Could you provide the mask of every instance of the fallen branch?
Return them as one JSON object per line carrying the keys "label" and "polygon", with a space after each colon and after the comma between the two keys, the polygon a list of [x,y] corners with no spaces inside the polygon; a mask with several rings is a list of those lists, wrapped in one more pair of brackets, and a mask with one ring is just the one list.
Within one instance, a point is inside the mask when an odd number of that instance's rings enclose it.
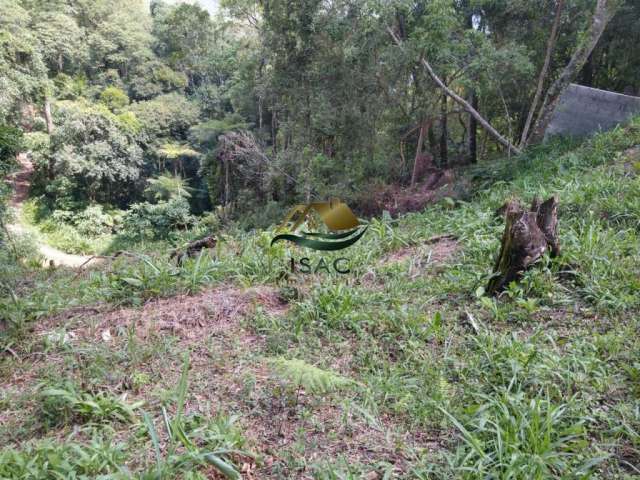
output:
{"label": "fallen branch", "polygon": [[170,258],[171,261],[177,259],[176,263],[179,267],[186,258],[193,258],[198,253],[204,249],[211,249],[216,247],[217,239],[212,235],[188,243],[185,247],[176,249],[171,253]]}
{"label": "fallen branch", "polygon": [[[427,60],[423,57],[421,62],[427,72],[434,82],[442,89],[445,94],[451,98],[472,116],[476,119],[479,124],[500,144],[507,148],[507,152],[513,152],[520,155],[521,150],[515,146],[507,139],[503,136],[465,100],[449,88],[446,85],[436,74]],[[399,47],[403,48],[403,43],[391,28],[387,27],[388,31],[395,42]]]}

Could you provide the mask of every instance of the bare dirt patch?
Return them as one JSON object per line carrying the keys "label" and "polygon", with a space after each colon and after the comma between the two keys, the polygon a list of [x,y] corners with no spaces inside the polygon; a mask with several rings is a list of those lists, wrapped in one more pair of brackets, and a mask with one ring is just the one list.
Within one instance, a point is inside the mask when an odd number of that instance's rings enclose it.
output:
{"label": "bare dirt patch", "polygon": [[409,259],[421,259],[429,263],[434,262],[439,263],[446,260],[454,254],[459,248],[459,244],[456,237],[452,235],[440,235],[442,236],[433,237],[421,245],[406,247],[393,252],[382,259],[381,263],[385,265],[402,262]]}
{"label": "bare dirt patch", "polygon": [[376,216],[387,210],[394,218],[404,213],[422,211],[429,205],[437,203],[447,197],[453,199],[464,197],[469,186],[465,179],[457,178],[453,170],[430,167],[423,181],[413,187],[409,187],[401,185],[388,185],[378,188],[372,194],[367,192],[365,196],[357,201],[357,211],[366,216]]}
{"label": "bare dirt patch", "polygon": [[[79,337],[102,339],[120,329],[135,326],[138,337],[144,338],[161,331],[168,331],[182,338],[194,340],[202,337],[204,329],[207,333],[228,331],[238,326],[240,320],[258,307],[262,308],[269,315],[284,315],[288,309],[288,305],[281,298],[276,289],[265,286],[245,289],[229,286],[223,286],[203,291],[195,295],[180,295],[168,298],[150,300],[139,308],[123,308],[97,313],[101,309],[95,309],[97,321],[90,326],[83,325],[75,332]],[[86,317],[87,309],[72,310],[71,315],[64,312],[48,322],[42,322],[41,326],[49,330],[53,323],[60,323],[61,319],[71,321],[79,317]]]}

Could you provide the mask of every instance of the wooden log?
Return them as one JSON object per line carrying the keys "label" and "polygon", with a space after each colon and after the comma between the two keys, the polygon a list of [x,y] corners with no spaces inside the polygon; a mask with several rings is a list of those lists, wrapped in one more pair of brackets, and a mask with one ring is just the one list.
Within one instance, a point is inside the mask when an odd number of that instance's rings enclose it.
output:
{"label": "wooden log", "polygon": [[502,237],[501,248],[494,267],[494,274],[490,280],[486,290],[488,294],[493,295],[500,293],[513,281],[517,281],[525,270],[538,261],[548,249],[553,257],[559,255],[560,249],[557,231],[557,210],[558,202],[555,196],[543,202],[535,197],[529,210],[525,210],[517,200],[509,201],[502,208],[505,213],[505,229]]}
{"label": "wooden log", "polygon": [[201,251],[206,248],[213,249],[217,243],[217,239],[212,235],[188,243],[184,248],[175,249],[170,255],[170,259],[172,262],[176,258],[176,264],[180,266],[186,258],[192,258]]}

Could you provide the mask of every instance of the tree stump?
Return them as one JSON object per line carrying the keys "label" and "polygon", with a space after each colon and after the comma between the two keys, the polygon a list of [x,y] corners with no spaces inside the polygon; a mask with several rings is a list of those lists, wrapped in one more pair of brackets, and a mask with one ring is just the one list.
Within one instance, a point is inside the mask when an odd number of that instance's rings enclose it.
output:
{"label": "tree stump", "polygon": [[178,266],[181,266],[183,262],[186,258],[192,258],[203,249],[207,248],[211,249],[215,247],[217,243],[217,239],[213,236],[209,236],[190,242],[182,249],[177,249],[172,252],[170,256],[171,262],[175,259]]}
{"label": "tree stump", "polygon": [[557,228],[558,223],[557,216],[558,199],[554,196],[543,202],[539,198],[535,197],[529,210],[527,210],[517,201],[509,201],[498,211],[504,211],[505,219],[505,228],[502,238],[500,251],[494,267],[494,274],[490,280],[486,290],[488,294],[493,295],[501,292],[513,281],[519,279],[524,271],[539,260],[548,249],[552,257],[559,255],[560,249]]}

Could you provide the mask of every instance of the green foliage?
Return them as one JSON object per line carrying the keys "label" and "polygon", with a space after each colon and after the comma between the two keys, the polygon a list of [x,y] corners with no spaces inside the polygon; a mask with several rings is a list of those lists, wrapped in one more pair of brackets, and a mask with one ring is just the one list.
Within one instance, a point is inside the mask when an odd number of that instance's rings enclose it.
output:
{"label": "green foliage", "polygon": [[168,201],[175,198],[182,198],[186,199],[190,197],[189,189],[186,185],[186,181],[179,176],[173,176],[168,174],[164,174],[148,180],[148,185],[144,192],[146,198],[151,202]]}
{"label": "green foliage", "polygon": [[80,392],[72,384],[68,383],[57,388],[45,387],[40,392],[41,413],[46,424],[50,426],[57,426],[72,421],[102,423],[120,422],[129,423],[135,421],[135,415],[134,411],[142,405],[141,403],[129,404],[105,392],[92,393]]}
{"label": "green foliage", "polygon": [[[176,468],[195,468],[209,465],[225,477],[234,480],[240,479],[241,475],[230,461],[229,456],[233,449],[242,446],[242,440],[232,425],[232,421],[223,418],[219,418],[205,425],[198,417],[187,417],[184,412],[188,389],[188,380],[189,360],[185,355],[182,372],[175,394],[177,399],[175,416],[171,418],[164,407],[162,410],[163,422],[168,434],[168,446],[166,455],[163,459],[161,454],[158,433],[151,418],[148,413],[144,412],[144,422],[154,447],[156,456],[156,479],[173,478]],[[186,453],[178,453],[178,448],[184,449]]]}
{"label": "green foliage", "polygon": [[479,475],[500,478],[504,477],[528,479],[542,479],[569,474],[588,476],[592,469],[607,457],[584,457],[584,449],[588,442],[585,428],[586,418],[572,418],[570,405],[555,405],[546,398],[529,398],[521,392],[505,391],[489,396],[480,395],[476,398],[484,403],[473,407],[474,414],[464,425],[447,413],[443,411],[462,436],[463,444],[457,451],[453,460],[461,478],[475,478]]}
{"label": "green foliage", "polygon": [[96,204],[97,205],[91,205],[84,209],[84,210],[73,215],[73,221],[79,233],[86,236],[95,237],[105,234],[112,233],[115,223],[113,216],[108,213],[104,212],[104,208],[100,205]]}
{"label": "green foliage", "polygon": [[24,134],[24,149],[31,152],[37,156],[40,156],[47,152],[50,146],[50,138],[47,133],[41,132],[35,131],[37,132],[31,132]]}
{"label": "green foliage", "polygon": [[80,103],[65,102],[60,104],[56,114],[57,127],[51,137],[51,150],[47,155],[47,168],[52,164],[57,179],[66,177],[73,185],[73,195],[79,199],[97,200],[112,203],[125,201],[130,198],[132,183],[139,178],[142,161],[142,151],[132,134],[121,126],[116,117],[107,111]]}
{"label": "green foliage", "polygon": [[198,106],[183,96],[176,93],[171,93],[158,96],[150,100],[142,101],[135,103],[130,106],[130,111],[134,113],[137,119],[141,122],[143,130],[150,141],[160,138],[164,138],[173,136],[177,138],[185,138],[190,127],[198,122],[200,113]]}
{"label": "green foliage", "polygon": [[72,16],[60,11],[52,10],[39,10],[34,17],[33,31],[38,42],[39,50],[49,70],[59,73],[75,70],[89,59],[89,47],[86,41],[84,28],[82,28]]}
{"label": "green foliage", "polygon": [[110,86],[105,88],[100,95],[100,101],[107,106],[110,110],[115,111],[121,110],[129,104],[129,99],[126,93],[120,89],[114,86]]}
{"label": "green foliage", "polygon": [[21,131],[15,128],[5,125],[0,124],[0,175],[6,175],[12,168],[15,164],[15,156],[23,148],[23,135]]}
{"label": "green foliage", "polygon": [[76,100],[87,95],[88,85],[87,77],[83,74],[72,76],[60,72],[53,80],[56,98],[63,100]]}
{"label": "green foliage", "polygon": [[[0,451],[0,478],[98,478],[104,475],[118,472],[118,465],[123,465],[126,457],[124,444],[111,441],[98,434],[94,434],[89,441],[77,442],[63,442],[48,440],[27,444],[21,450],[5,449]],[[120,478],[125,478],[124,473]]]}
{"label": "green foliage", "polygon": [[147,100],[162,94],[183,90],[187,85],[187,79],[184,74],[173,70],[159,60],[150,60],[137,66],[132,75],[129,85],[132,97],[137,100]]}
{"label": "green foliage", "polygon": [[296,359],[275,358],[268,361],[281,378],[285,380],[294,389],[303,389],[311,394],[324,395],[347,387],[353,384],[352,380],[330,371],[321,369],[309,364],[302,360]]}
{"label": "green foliage", "polygon": [[18,120],[21,106],[24,101],[33,101],[39,98],[42,90],[46,84],[46,68],[39,50],[37,40],[30,26],[31,16],[29,11],[21,6],[17,0],[3,0],[2,5],[3,14],[0,23],[0,124]]}
{"label": "green foliage", "polygon": [[158,155],[168,159],[173,160],[177,159],[181,157],[198,157],[200,153],[187,146],[182,144],[169,143],[165,143],[158,151]]}
{"label": "green foliage", "polygon": [[151,203],[145,202],[133,204],[123,217],[122,222],[122,232],[129,237],[138,239],[147,238],[152,239],[163,238],[167,238],[172,231],[178,229],[185,229],[194,223],[195,219],[191,214],[188,201],[183,196],[175,196],[166,201],[157,201],[157,203]]}

